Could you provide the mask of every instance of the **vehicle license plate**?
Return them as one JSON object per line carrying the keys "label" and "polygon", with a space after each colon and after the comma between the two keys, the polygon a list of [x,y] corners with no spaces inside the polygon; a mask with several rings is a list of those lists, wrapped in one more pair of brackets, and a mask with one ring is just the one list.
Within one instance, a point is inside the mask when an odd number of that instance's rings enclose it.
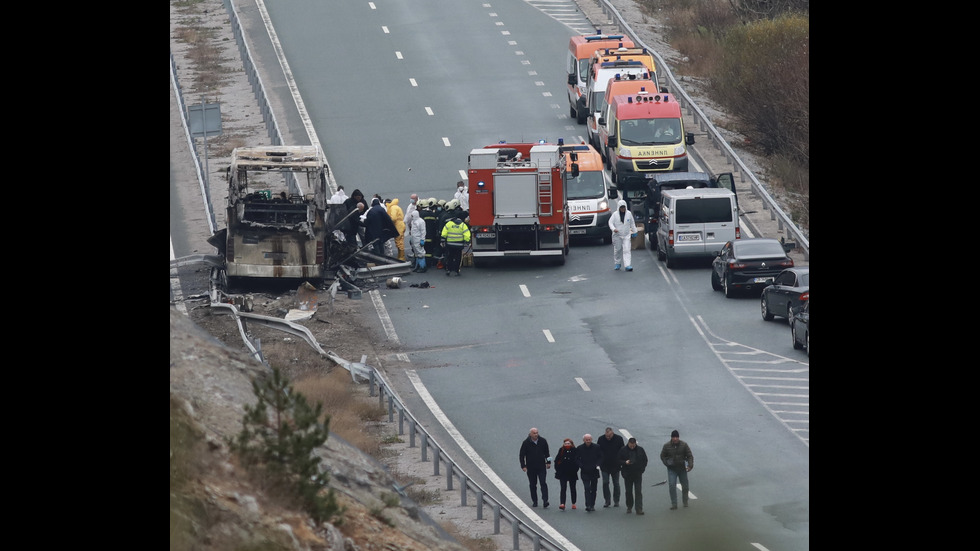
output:
{"label": "vehicle license plate", "polygon": [[478,233],[476,237],[482,239],[487,238],[495,238],[496,236],[494,232],[490,232],[488,233]]}
{"label": "vehicle license plate", "polygon": [[764,283],[769,282],[773,280],[773,278],[769,277],[756,277],[758,278],[754,278],[754,283]]}
{"label": "vehicle license plate", "polygon": [[569,234],[576,235],[581,234],[585,234],[587,230],[583,229],[571,229]]}
{"label": "vehicle license plate", "polygon": [[649,172],[644,175],[644,177],[647,179],[652,179],[658,176],[659,173],[653,172]]}
{"label": "vehicle license plate", "polygon": [[701,234],[679,234],[677,237],[677,241],[701,241]]}

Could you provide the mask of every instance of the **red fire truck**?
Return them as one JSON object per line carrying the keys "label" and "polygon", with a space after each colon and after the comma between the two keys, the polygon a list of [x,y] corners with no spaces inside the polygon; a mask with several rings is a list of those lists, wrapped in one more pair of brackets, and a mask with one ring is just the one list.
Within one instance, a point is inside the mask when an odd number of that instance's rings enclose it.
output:
{"label": "red fire truck", "polygon": [[470,151],[468,160],[469,215],[474,266],[485,265],[489,259],[512,257],[546,257],[561,266],[565,263],[569,240],[565,178],[566,168],[565,158],[558,145],[544,143],[501,143]]}

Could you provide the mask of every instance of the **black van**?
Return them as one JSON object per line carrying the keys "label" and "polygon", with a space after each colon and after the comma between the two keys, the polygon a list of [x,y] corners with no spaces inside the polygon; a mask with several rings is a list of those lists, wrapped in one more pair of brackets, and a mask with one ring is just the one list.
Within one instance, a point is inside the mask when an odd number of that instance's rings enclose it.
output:
{"label": "black van", "polygon": [[658,173],[652,178],[645,181],[646,189],[630,188],[623,190],[624,186],[620,185],[636,221],[644,225],[644,231],[647,235],[652,249],[656,249],[658,245],[656,235],[659,223],[660,211],[662,199],[662,191],[675,189],[724,188],[736,193],[736,207],[737,199],[733,173],[722,173],[715,177],[703,172],[665,172]]}

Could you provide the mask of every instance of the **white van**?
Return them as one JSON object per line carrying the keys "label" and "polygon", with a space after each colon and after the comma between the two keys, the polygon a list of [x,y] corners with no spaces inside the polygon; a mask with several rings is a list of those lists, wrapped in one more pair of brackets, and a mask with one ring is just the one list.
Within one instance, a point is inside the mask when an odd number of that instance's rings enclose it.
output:
{"label": "white van", "polygon": [[740,239],[741,235],[739,223],[737,199],[732,191],[722,188],[663,190],[661,197],[661,208],[657,233],[658,259],[666,262],[668,268],[674,267],[677,258],[713,258],[728,241]]}

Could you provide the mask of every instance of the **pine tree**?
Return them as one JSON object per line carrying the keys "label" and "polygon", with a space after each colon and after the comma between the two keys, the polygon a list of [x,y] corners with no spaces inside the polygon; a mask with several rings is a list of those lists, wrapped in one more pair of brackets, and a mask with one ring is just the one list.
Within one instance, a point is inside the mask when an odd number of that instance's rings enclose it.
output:
{"label": "pine tree", "polygon": [[329,415],[321,425],[318,420],[322,414],[322,404],[318,402],[311,407],[304,396],[294,391],[288,380],[278,368],[273,368],[271,377],[252,379],[253,391],[258,400],[254,406],[246,405],[242,431],[228,443],[250,471],[268,476],[271,481],[299,503],[319,524],[343,513],[337,504],[333,490],[328,488],[329,476],[319,468],[321,460],[313,451],[326,443],[329,435]]}

